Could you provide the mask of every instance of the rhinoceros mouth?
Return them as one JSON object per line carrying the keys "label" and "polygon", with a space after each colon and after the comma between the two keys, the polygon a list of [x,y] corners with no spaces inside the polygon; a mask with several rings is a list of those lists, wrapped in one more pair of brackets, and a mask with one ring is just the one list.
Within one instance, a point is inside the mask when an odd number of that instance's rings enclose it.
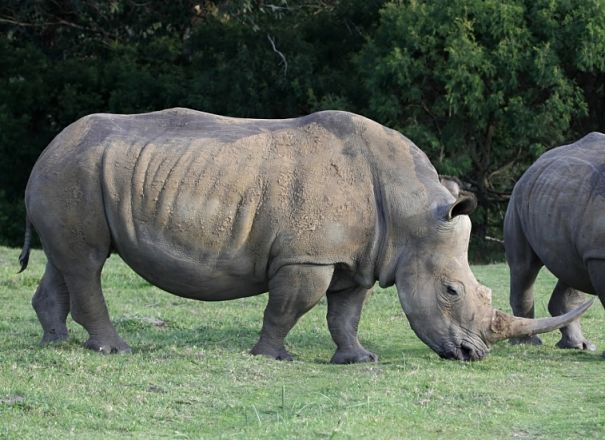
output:
{"label": "rhinoceros mouth", "polygon": [[482,360],[487,354],[489,349],[485,348],[479,347],[473,343],[465,341],[463,341],[457,344],[452,343],[447,345],[443,350],[438,351],[439,356],[445,359],[467,361]]}

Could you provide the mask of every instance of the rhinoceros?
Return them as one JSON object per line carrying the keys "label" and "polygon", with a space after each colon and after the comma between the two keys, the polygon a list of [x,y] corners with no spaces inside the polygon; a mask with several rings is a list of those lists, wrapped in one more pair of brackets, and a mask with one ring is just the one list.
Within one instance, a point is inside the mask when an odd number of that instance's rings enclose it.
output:
{"label": "rhinoceros", "polygon": [[[540,269],[545,265],[558,279],[548,305],[549,312],[554,316],[563,314],[584,301],[584,292],[600,296],[601,303],[605,301],[605,134],[593,132],[574,143],[549,150],[530,166],[514,186],[505,217],[504,228],[505,253],[510,269],[510,303],[515,315],[530,318],[534,316],[533,284]],[[579,320],[575,320],[568,325],[561,328],[561,338],[557,345],[561,348],[595,349],[595,345],[583,336]],[[542,344],[539,336],[515,338],[512,342]]]}
{"label": "rhinoceros", "polygon": [[20,258],[22,269],[26,268],[33,224],[49,262],[32,302],[44,331],[42,344],[67,339],[66,317],[68,313],[90,333],[85,347],[104,353],[131,351],[112,326],[101,289],[100,273],[110,253],[115,252],[142,277],[158,287],[179,296],[208,301],[230,300],[269,292],[260,338],[250,352],[284,360],[292,359],[284,344],[285,337],[301,316],[327,295],[327,325],[337,348],[331,360],[335,363],[374,361],[378,358],[358,342],[357,330],[364,299],[377,280],[384,287],[396,284],[401,304],[415,333],[442,357],[466,360],[481,359],[496,340],[548,331],[569,323],[585,310],[586,305],[562,317],[533,320],[512,317],[491,308],[491,291],[477,282],[468,265],[467,250],[471,225],[468,215],[476,204],[471,197],[455,198],[442,184],[425,154],[401,134],[361,116],[345,112],[325,111],[298,118],[278,120],[238,119],[178,108],[137,115],[97,114],[84,117],[63,130],[43,152],[32,170],[25,194],[27,214],[25,245]]}

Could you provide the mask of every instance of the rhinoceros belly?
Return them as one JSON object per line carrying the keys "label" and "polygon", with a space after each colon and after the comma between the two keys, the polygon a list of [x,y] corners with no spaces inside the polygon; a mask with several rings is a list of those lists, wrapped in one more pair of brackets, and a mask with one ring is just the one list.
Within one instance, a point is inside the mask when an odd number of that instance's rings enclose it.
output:
{"label": "rhinoceros belly", "polygon": [[222,300],[259,294],[267,290],[265,277],[270,234],[254,234],[255,220],[261,203],[263,183],[259,176],[260,158],[245,148],[240,148],[237,154],[238,160],[224,160],[229,157],[228,146],[207,141],[203,148],[191,141],[159,139],[155,141],[144,140],[127,144],[118,140],[110,143],[104,154],[102,183],[105,210],[114,246],[125,261],[143,277],[164,290],[183,296],[206,300]]}

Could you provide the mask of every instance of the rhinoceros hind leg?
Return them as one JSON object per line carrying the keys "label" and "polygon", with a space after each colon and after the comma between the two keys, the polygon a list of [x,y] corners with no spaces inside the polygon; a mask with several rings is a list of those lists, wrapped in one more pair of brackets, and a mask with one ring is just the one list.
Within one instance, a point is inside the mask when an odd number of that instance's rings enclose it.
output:
{"label": "rhinoceros hind leg", "polygon": [[69,312],[69,294],[62,276],[53,264],[48,262],[42,279],[32,299],[32,305],[43,328],[43,336],[40,345],[45,346],[52,343],[58,343],[68,339],[68,330],[66,324],[66,319]]}
{"label": "rhinoceros hind leg", "polygon": [[343,364],[366,362],[377,362],[378,358],[375,354],[368,351],[359,343],[357,334],[361,311],[369,290],[361,287],[357,287],[336,292],[328,292],[328,311],[327,316],[328,326],[333,339],[337,346],[337,349],[331,360],[332,363]]}
{"label": "rhinoceros hind leg", "polygon": [[64,276],[70,294],[71,304],[71,314],[74,320],[85,328],[89,334],[89,338],[84,345],[88,349],[106,354],[121,353],[131,353],[131,348],[120,337],[111,323],[101,288],[100,275],[104,259],[99,268],[83,267]]}
{"label": "rhinoceros hind leg", "polygon": [[284,341],[288,333],[300,317],[314,306],[327,291],[334,270],[332,266],[288,265],[279,269],[269,282],[269,297],[268,304],[265,310],[260,339],[250,353],[256,355],[264,355],[279,360],[293,360],[285,348]]}
{"label": "rhinoceros hind leg", "polygon": [[596,345],[590,341],[586,339],[582,338],[583,339],[575,338],[571,339],[567,337],[562,335],[561,340],[555,344],[558,348],[567,349],[577,349],[589,351],[596,351]]}
{"label": "rhinoceros hind leg", "polygon": [[[586,295],[568,286],[560,281],[558,281],[553,291],[548,307],[549,311],[552,316],[558,316],[572,310],[586,301]],[[570,325],[560,328],[561,336],[561,340],[555,345],[559,348],[578,349],[593,351],[597,350],[595,344],[589,341],[583,336],[579,320],[575,320]]]}

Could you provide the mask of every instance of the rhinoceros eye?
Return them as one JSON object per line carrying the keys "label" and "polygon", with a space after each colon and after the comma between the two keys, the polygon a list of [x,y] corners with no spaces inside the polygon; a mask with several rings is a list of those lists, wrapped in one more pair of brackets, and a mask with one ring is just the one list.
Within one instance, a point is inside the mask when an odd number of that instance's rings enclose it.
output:
{"label": "rhinoceros eye", "polygon": [[448,294],[454,296],[458,296],[459,294],[459,293],[458,289],[454,286],[450,284],[449,284],[447,285],[446,286],[446,290]]}

